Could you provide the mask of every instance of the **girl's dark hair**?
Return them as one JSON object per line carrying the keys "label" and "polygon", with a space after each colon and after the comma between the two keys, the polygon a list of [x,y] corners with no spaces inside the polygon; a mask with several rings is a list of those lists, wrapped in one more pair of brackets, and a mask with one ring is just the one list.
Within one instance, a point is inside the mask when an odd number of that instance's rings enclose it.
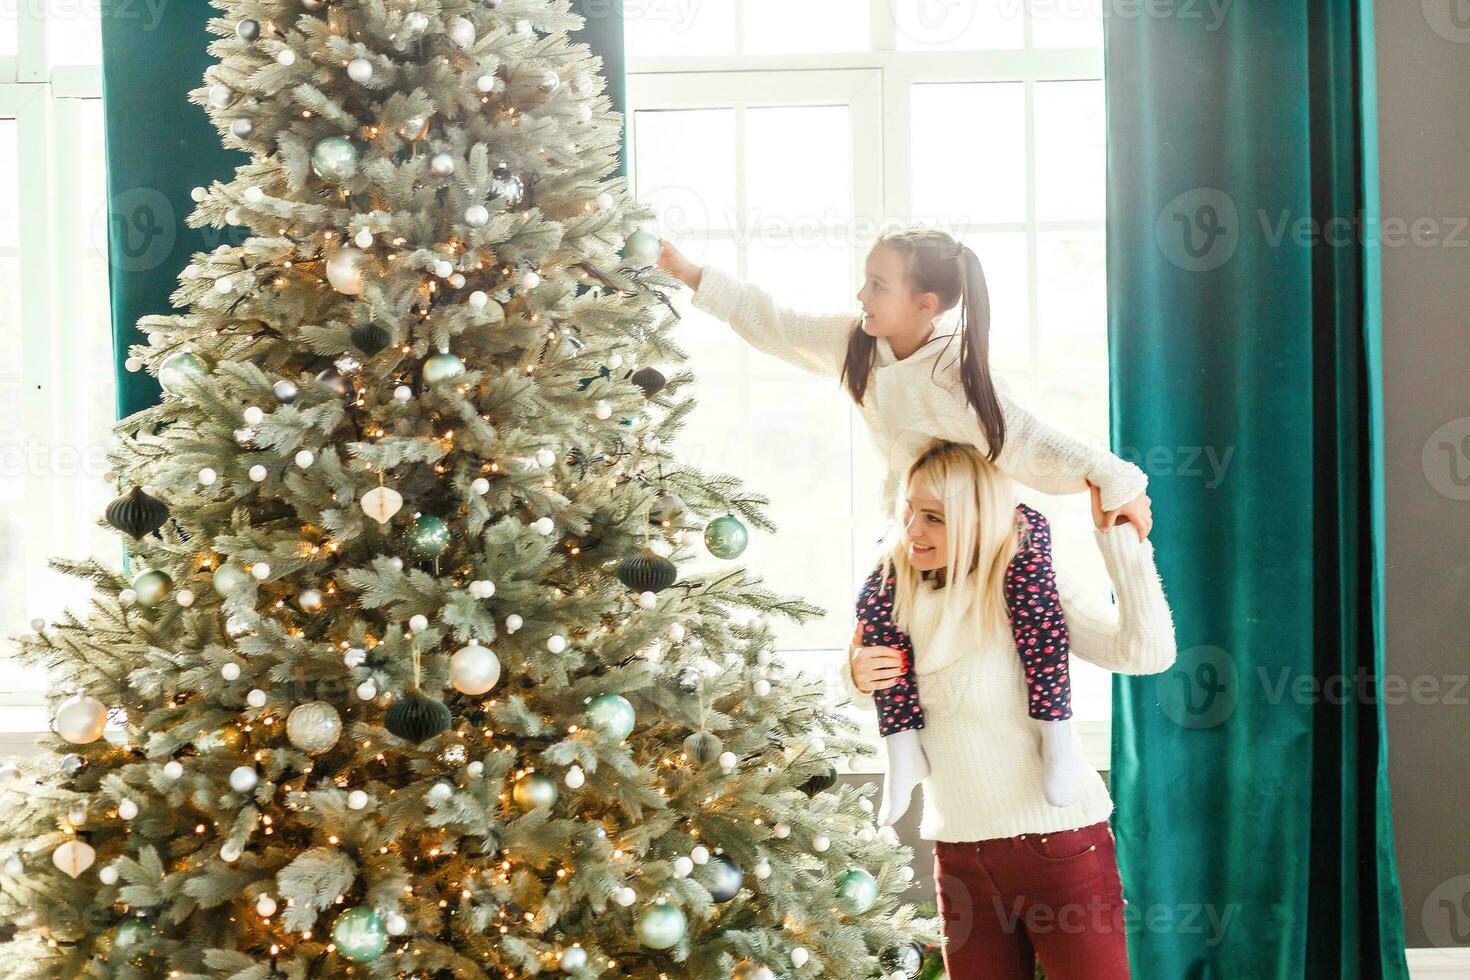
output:
{"label": "girl's dark hair", "polygon": [[[978,255],[939,229],[918,228],[887,232],[873,246],[893,249],[906,257],[906,270],[910,288],[916,293],[935,292],[944,312],[961,303],[959,338],[959,371],[968,405],[975,411],[987,440],[986,457],[993,462],[1001,454],[1006,434],[1003,413],[989,367],[990,304],[987,283]],[[858,324],[850,334],[841,379],[855,402],[862,404],[876,356],[876,339],[864,332]]]}

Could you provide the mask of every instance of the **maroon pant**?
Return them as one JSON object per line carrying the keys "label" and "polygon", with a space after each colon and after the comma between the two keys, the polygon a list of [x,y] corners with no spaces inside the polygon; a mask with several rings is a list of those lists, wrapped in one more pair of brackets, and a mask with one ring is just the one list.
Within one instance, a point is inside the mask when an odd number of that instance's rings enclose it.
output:
{"label": "maroon pant", "polygon": [[1122,890],[1112,833],[1106,821],[1074,830],[971,842],[934,842],[935,876],[945,938],[944,963],[950,980],[1033,980],[1038,955],[1048,980],[1127,980],[1129,972]]}

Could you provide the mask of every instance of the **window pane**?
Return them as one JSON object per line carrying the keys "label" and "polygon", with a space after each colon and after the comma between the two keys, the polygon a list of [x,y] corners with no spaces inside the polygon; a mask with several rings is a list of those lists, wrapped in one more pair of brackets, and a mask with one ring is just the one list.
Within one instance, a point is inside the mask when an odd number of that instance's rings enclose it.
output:
{"label": "window pane", "polygon": [[77,240],[103,251],[107,248],[105,215],[106,205],[106,164],[105,131],[101,99],[85,99],[71,102],[76,107],[75,118],[81,150],[79,161],[80,175],[79,185],[76,189],[80,226],[77,230]]}
{"label": "window pane", "polygon": [[891,0],[887,0],[895,22],[896,43],[899,50],[992,49],[1020,48],[1024,42],[1024,25],[1021,0]]}
{"label": "window pane", "polygon": [[715,229],[731,230],[736,212],[736,179],[735,112],[730,109],[636,111],[633,149],[638,198],[658,210],[666,237]]}
{"label": "window pane", "polygon": [[1037,207],[1040,220],[1102,220],[1105,212],[1105,116],[1104,90],[1102,81],[1040,82],[1035,90]]}
{"label": "window pane", "polygon": [[977,84],[915,84],[912,97],[913,211],[920,220],[940,220],[961,223],[1024,221],[1026,204],[1024,94],[1020,83],[981,83]]}
{"label": "window pane", "polygon": [[1038,243],[1038,278],[1040,346],[1041,364],[1047,367],[1087,369],[1096,379],[1096,384],[1106,391],[1108,365],[1105,264],[1104,240],[1100,232],[1080,233],[1042,233]]}
{"label": "window pane", "polygon": [[[21,340],[19,246],[17,127],[15,120],[0,120],[0,173],[4,178],[0,183],[0,373],[13,374],[21,370]],[[12,392],[10,408],[17,409]],[[14,432],[15,428],[8,426],[3,431]]]}
{"label": "window pane", "polygon": [[852,146],[850,114],[846,106],[803,106],[749,109],[746,114],[746,228],[756,233],[774,231],[804,237],[828,237],[820,231],[848,226],[852,212]]}
{"label": "window pane", "polygon": [[630,57],[723,55],[735,54],[735,0],[702,0],[696,3],[670,3],[663,0],[628,0],[623,4],[603,6],[610,14],[622,9],[624,17],[626,54]]}
{"label": "window pane", "polygon": [[0,57],[15,56],[18,52],[18,32],[17,21],[18,5],[13,3],[0,4]]}
{"label": "window pane", "polygon": [[18,133],[16,120],[11,119],[0,119],[0,174],[4,179],[0,183],[0,248],[13,248],[19,245],[19,222],[18,149],[17,145]]}
{"label": "window pane", "polygon": [[[675,329],[676,342],[690,356],[689,366],[696,374],[701,399],[705,398],[705,381],[736,378],[742,365],[743,343],[727,324],[694,307],[690,300],[691,294],[686,290],[676,302],[681,313],[681,321]],[[734,242],[729,240],[708,240],[695,237],[687,239],[669,239],[692,261],[701,265],[714,265],[727,274],[738,275],[737,258]]]}
{"label": "window pane", "polygon": [[751,385],[749,427],[753,451],[742,473],[752,489],[772,499],[768,512],[778,528],[778,534],[754,533],[745,560],[775,591],[800,596],[826,609],[827,616],[804,626],[778,621],[778,641],[783,647],[830,648],[846,642],[853,598],[850,510],[850,466],[851,416],[841,392],[825,379],[756,382]]}
{"label": "window pane", "polygon": [[1098,0],[1032,0],[1033,44],[1038,47],[1100,48],[1103,42],[1102,5]]}
{"label": "window pane", "polygon": [[[777,304],[803,312],[835,314],[852,311],[855,324],[859,312],[855,296],[860,287],[854,268],[854,248],[840,243],[818,243],[758,237],[750,244],[747,258],[750,279],[774,297]],[[752,374],[758,377],[815,376],[753,349],[749,353]],[[835,382],[824,379],[821,383],[835,388]]]}
{"label": "window pane", "polygon": [[[21,349],[22,331],[20,301],[20,261],[17,257],[0,255],[0,374],[15,375],[21,371]],[[16,430],[7,426],[3,431],[12,432]]]}
{"label": "window pane", "polygon": [[838,52],[868,50],[871,45],[871,0],[744,0],[744,51],[755,54]]}
{"label": "window pane", "polygon": [[985,276],[991,304],[990,359],[994,371],[1003,376],[1030,370],[1030,346],[1028,271],[1026,237],[1024,233],[977,234],[963,235],[963,241],[972,248],[980,259]]}
{"label": "window pane", "polygon": [[[51,65],[101,65],[100,3],[93,0],[48,0],[46,18],[48,60]],[[140,8],[138,15],[144,15]]]}

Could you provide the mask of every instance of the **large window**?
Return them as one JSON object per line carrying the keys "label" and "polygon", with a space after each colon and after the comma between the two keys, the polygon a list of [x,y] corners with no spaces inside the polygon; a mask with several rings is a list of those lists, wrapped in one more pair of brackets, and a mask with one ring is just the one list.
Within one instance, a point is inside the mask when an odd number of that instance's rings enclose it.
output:
{"label": "large window", "polygon": [[[993,305],[993,366],[1022,404],[1073,436],[1097,447],[1107,446],[1108,400],[1104,258],[1104,145],[1101,28],[1091,3],[1062,0],[712,0],[691,6],[649,0],[627,4],[632,178],[639,197],[660,211],[662,233],[692,257],[760,284],[786,305],[821,311],[855,310],[865,256],[880,225],[913,221],[943,227],[975,248],[986,269]],[[871,567],[884,523],[879,511],[880,464],[859,419],[830,381],[807,375],[750,349],[686,302],[680,331],[699,381],[700,402],[680,450],[705,464],[734,473],[771,498],[779,535],[756,535],[745,560],[773,586],[809,597],[829,611],[821,621],[783,630],[781,646],[807,670],[826,676],[836,697],[856,586]],[[1107,580],[1091,539],[1086,500],[1022,493],[1054,521],[1059,558],[1106,598]],[[1094,764],[1106,766],[1109,689],[1106,673],[1079,662],[1074,667],[1075,704]]]}
{"label": "large window", "polygon": [[[867,247],[882,221],[911,218],[947,227],[975,247],[987,269],[994,303],[994,365],[1028,407],[1078,438],[1104,446],[1107,414],[1103,232],[1101,29],[1083,0],[706,0],[698,4],[627,2],[633,170],[638,193],[661,210],[665,234],[694,256],[756,281],[793,306],[832,310],[852,308]],[[9,636],[84,600],[82,586],[47,569],[50,556],[78,557],[116,547],[94,524],[109,495],[101,476],[114,398],[108,307],[98,5],[72,0],[0,4],[0,511],[0,634]],[[701,382],[700,405],[680,448],[708,467],[736,473],[772,498],[779,535],[756,535],[747,560],[777,588],[809,596],[830,611],[825,620],[783,633],[782,643],[814,671],[831,673],[841,657],[853,588],[869,566],[882,525],[878,512],[879,463],[858,420],[830,385],[740,346],[723,327],[692,311],[680,328]],[[1056,524],[1059,554],[1106,588],[1080,502],[1033,499]],[[43,681],[0,656],[0,727],[37,727]],[[1077,665],[1078,716],[1102,737],[1109,708],[1105,676]]]}
{"label": "large window", "polygon": [[[116,540],[95,525],[110,495],[103,480],[108,436],[115,409],[108,302],[104,147],[100,92],[100,37],[97,4],[62,0],[0,4],[0,634],[9,637],[27,629],[32,619],[53,617],[66,607],[80,608],[87,598],[85,585],[48,569],[49,558],[116,553]],[[45,678],[17,667],[7,643],[0,662],[0,733],[44,727],[40,704]]]}

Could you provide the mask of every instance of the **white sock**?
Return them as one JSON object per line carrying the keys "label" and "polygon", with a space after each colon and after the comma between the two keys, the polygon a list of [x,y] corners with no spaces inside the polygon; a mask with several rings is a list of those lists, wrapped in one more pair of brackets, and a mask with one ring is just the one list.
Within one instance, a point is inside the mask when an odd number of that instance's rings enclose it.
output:
{"label": "white sock", "polygon": [[1060,807],[1069,806],[1076,802],[1078,785],[1074,763],[1074,744],[1069,720],[1037,720],[1041,730],[1041,748],[1043,760],[1043,782],[1045,796],[1052,805]]}
{"label": "white sock", "polygon": [[910,804],[912,792],[930,773],[930,766],[919,740],[920,730],[907,730],[883,737],[888,765],[878,819],[881,826],[891,826],[903,817]]}

